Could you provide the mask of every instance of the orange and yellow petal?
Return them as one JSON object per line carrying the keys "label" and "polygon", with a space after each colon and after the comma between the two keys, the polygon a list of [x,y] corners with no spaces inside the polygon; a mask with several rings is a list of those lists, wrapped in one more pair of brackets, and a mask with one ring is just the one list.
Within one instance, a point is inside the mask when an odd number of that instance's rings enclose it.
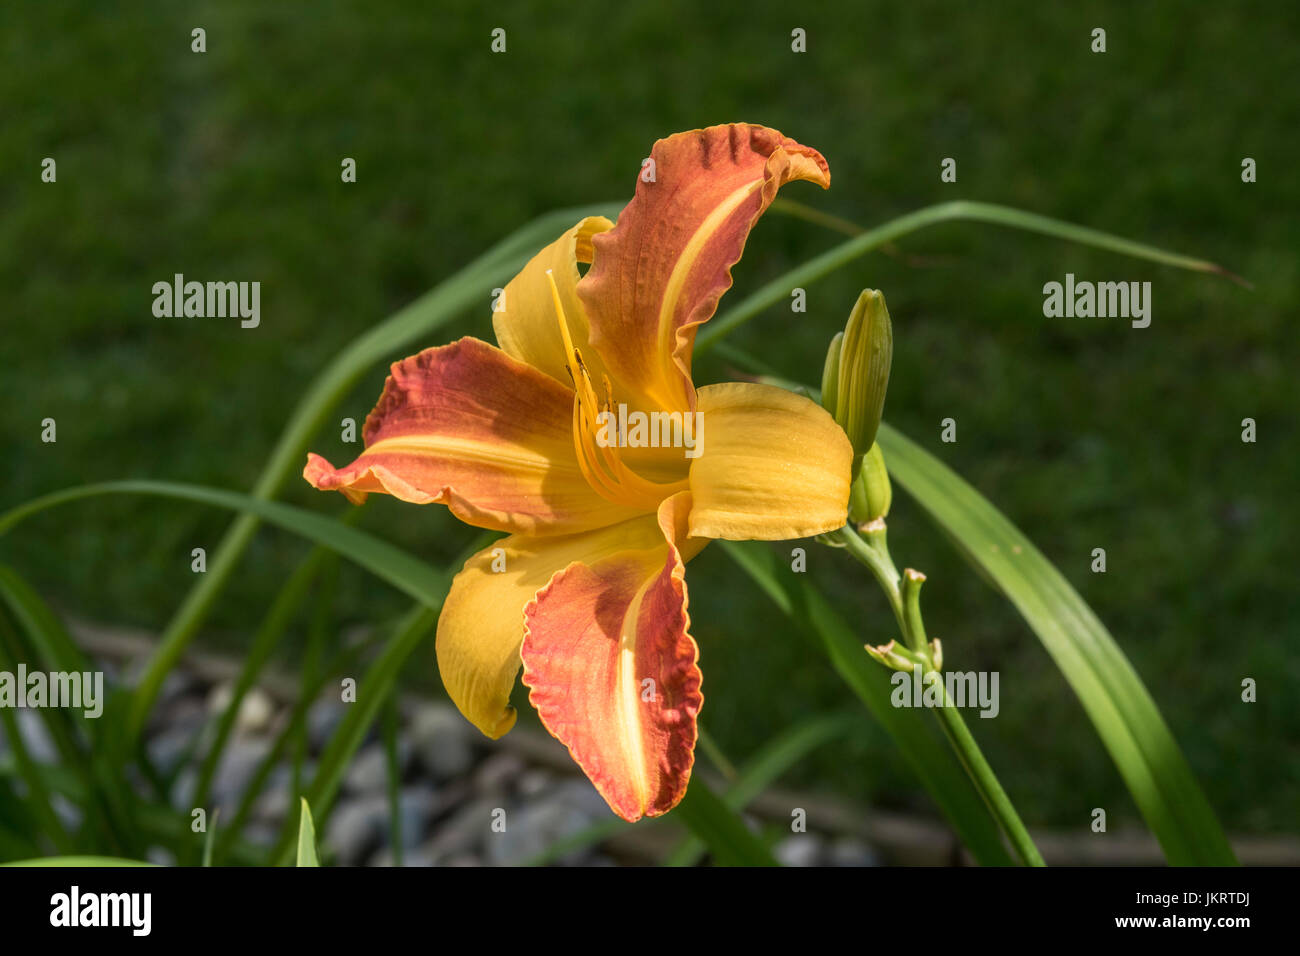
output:
{"label": "orange and yellow petal", "polygon": [[635,516],[639,512],[601,498],[589,486],[577,461],[572,436],[573,392],[552,378],[478,339],[464,338],[447,346],[432,348],[394,364],[380,400],[363,427],[365,450],[354,462],[336,469],[318,455],[310,455],[303,477],[317,489],[341,491],[356,503],[372,492],[388,493],[411,503],[444,503],[461,520],[480,527],[531,534],[562,534],[606,526]]}
{"label": "orange and yellow petal", "polygon": [[439,670],[447,692],[462,714],[488,737],[497,738],[507,732],[515,722],[515,709],[508,703],[521,665],[520,647],[524,637],[524,608],[555,574],[576,561],[596,562],[627,549],[642,550],[663,546],[663,536],[655,515],[648,515],[610,527],[577,534],[543,537],[510,535],[473,554],[454,579],[438,620],[436,650]]}
{"label": "orange and yellow petal", "polygon": [[686,538],[691,495],[684,492],[665,500],[658,511],[661,540],[654,548],[624,551],[599,561],[573,564],[557,575],[525,610],[526,632],[522,649],[523,681],[545,727],[564,744],[616,814],[629,821],[665,813],[681,800],[690,779],[697,733],[696,719],[703,702],[697,645],[689,633],[684,563],[703,543]]}
{"label": "orange and yellow petal", "polygon": [[587,217],[536,255],[504,288],[500,306],[491,316],[497,341],[505,353],[544,372],[566,386],[572,385],[566,366],[563,344],[547,275],[548,269],[552,272],[573,344],[580,350],[595,382],[600,384],[605,369],[590,345],[588,321],[576,290],[579,277],[578,263],[590,264],[593,258],[592,237],[614,226],[606,217]]}
{"label": "orange and yellow petal", "polygon": [[657,142],[652,150],[654,180],[648,182],[647,165],[638,180],[634,197],[619,216],[616,227],[593,236],[593,265],[576,287],[591,327],[591,341],[631,405],[647,409],[683,409],[695,407],[690,372],[695,329],[714,314],[720,297],[732,284],[730,269],[740,259],[750,229],[784,184],[801,178],[828,188],[831,174],[822,155],[769,128],[748,124],[731,124],[677,134]]}
{"label": "orange and yellow petal", "polygon": [[749,383],[728,383],[701,387],[698,394],[703,453],[691,466],[689,482],[694,504],[688,520],[691,535],[736,540],[787,540],[835,530],[846,523],[853,450],[844,432],[821,406],[802,396],[778,387]]}

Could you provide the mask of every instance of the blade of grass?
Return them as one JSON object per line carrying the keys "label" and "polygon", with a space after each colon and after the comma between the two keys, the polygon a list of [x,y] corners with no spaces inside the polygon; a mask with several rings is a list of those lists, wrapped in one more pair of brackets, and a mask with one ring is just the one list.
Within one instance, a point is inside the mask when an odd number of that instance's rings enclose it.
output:
{"label": "blade of grass", "polygon": [[213,851],[220,813],[220,808],[216,808],[213,813],[205,834],[201,862],[201,867],[212,867]]}
{"label": "blade of grass", "polygon": [[300,818],[297,841],[297,847],[296,866],[301,867],[319,867],[319,860],[317,855],[315,829],[308,801],[304,798],[300,800]]}

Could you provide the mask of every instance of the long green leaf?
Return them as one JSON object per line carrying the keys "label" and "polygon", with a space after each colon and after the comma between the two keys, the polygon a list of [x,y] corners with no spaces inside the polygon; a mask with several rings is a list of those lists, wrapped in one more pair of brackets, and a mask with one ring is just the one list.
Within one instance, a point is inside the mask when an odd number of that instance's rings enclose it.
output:
{"label": "long green leaf", "polygon": [[1171,865],[1232,865],[1236,859],[1218,821],[1145,685],[1102,623],[1064,577],[1019,530],[971,486],[939,460],[894,429],[882,424],[879,438],[892,476],[961,547],[965,557],[991,578],[1029,624],[1076,693]]}
{"label": "long green leaf", "polygon": [[107,494],[143,494],[174,498],[249,513],[339,553],[427,606],[440,606],[444,592],[444,575],[413,556],[381,539],[329,517],[292,506],[230,491],[180,483],[134,480],[81,486],[42,496],[0,515],[0,534],[6,533],[22,520],[53,506]]}
{"label": "long green leaf", "polygon": [[1008,866],[1014,864],[1002,841],[999,830],[950,751],[938,741],[924,713],[918,709],[893,707],[889,699],[893,690],[888,673],[863,651],[864,637],[847,625],[804,574],[793,574],[775,550],[758,543],[722,542],[718,543],[744,569],[801,631],[813,638],[829,657],[834,668],[894,740],[904,757],[967,848],[980,864]]}
{"label": "long green leaf", "polygon": [[[867,230],[773,279],[710,321],[697,336],[694,352],[697,356],[709,350],[738,327],[773,305],[788,300],[792,288],[805,287],[867,253],[919,229],[949,221],[971,221],[999,225],[1036,233],[1178,268],[1225,277],[1244,285],[1250,284],[1213,262],[1170,252],[1099,230],[997,204],[963,200],[957,200],[922,208]],[[801,204],[780,199],[773,209],[795,214],[826,225],[831,217],[821,215]]]}
{"label": "long green leaf", "polygon": [[685,822],[699,840],[707,846],[716,863],[723,866],[779,866],[765,842],[749,830],[737,814],[705,784],[698,774],[692,777],[685,795],[673,812],[675,816]]}

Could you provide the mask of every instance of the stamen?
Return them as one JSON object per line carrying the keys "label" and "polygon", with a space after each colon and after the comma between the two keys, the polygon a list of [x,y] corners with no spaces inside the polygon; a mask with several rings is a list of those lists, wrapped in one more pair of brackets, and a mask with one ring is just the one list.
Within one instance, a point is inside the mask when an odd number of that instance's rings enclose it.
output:
{"label": "stamen", "polygon": [[603,445],[595,440],[598,432],[597,411],[604,411],[614,416],[613,390],[608,375],[601,375],[607,402],[602,407],[581,353],[574,345],[552,270],[546,270],[564,350],[565,367],[574,385],[573,431],[575,454],[582,474],[594,491],[612,502],[653,512],[666,497],[690,487],[686,479],[669,484],[661,484],[647,480],[630,469],[622,460],[618,450],[622,437],[618,434],[616,418],[612,426],[616,441]]}

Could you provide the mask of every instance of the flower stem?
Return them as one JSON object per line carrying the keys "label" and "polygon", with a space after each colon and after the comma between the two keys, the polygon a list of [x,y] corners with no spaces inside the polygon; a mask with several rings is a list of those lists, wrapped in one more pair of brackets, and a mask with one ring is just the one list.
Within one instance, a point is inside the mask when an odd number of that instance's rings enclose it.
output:
{"label": "flower stem", "polygon": [[[900,576],[888,551],[883,520],[863,526],[864,537],[848,525],[826,537],[845,548],[852,557],[870,570],[886,594],[893,610],[906,646],[919,656],[923,678],[926,672],[941,673],[934,667],[920,614],[919,592],[924,576],[909,569]],[[940,679],[935,683],[942,696],[942,706],[937,709],[937,715],[946,737],[975,788],[1025,865],[1044,866],[1044,861],[1017,812]]]}
{"label": "flower stem", "polygon": [[1045,866],[1044,861],[1012,803],[983,754],[960,713],[953,703],[942,680],[936,683],[943,696],[943,707],[936,709],[939,720],[958,758],[990,811],[997,820],[1024,864],[1030,866]]}

